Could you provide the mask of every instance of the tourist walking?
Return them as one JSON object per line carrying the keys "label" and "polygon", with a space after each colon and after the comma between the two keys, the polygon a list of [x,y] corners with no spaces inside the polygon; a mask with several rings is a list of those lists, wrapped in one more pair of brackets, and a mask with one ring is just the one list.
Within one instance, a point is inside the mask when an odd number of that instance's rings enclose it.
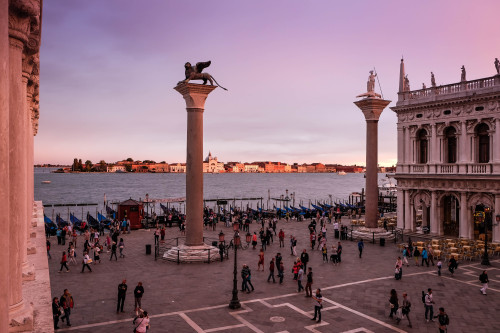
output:
{"label": "tourist walking", "polygon": [[411,329],[412,327],[411,321],[409,316],[411,309],[411,304],[410,300],[409,300],[406,292],[402,294],[403,298],[402,309],[402,315],[406,317],[408,321],[408,325]]}
{"label": "tourist walking", "polygon": [[422,250],[422,255],[421,253],[422,259],[421,266],[423,267],[424,265],[424,261],[426,264],[428,268],[429,266],[428,257],[428,253],[426,248],[424,247]]}
{"label": "tourist walking", "polygon": [[118,285],[118,293],[117,308],[116,312],[118,313],[121,312],[119,311],[124,312],[123,307],[124,309],[124,304],[126,296],[127,287],[126,280],[124,279],[121,284]]}
{"label": "tourist walking", "polygon": [[157,227],[154,233],[154,237],[155,243],[156,245],[159,241],[159,240],[161,232],[159,227]]}
{"label": "tourist walking", "polygon": [[284,265],[282,261],[281,260],[278,266],[277,264],[278,268],[278,276],[280,280],[279,281],[280,285],[281,284],[283,283],[284,275]]}
{"label": "tourist walking", "polygon": [[118,244],[120,254],[120,258],[124,258],[126,256],[123,254],[124,246],[124,242],[123,238],[120,238],[120,242]]}
{"label": "tourist walking", "polygon": [[438,318],[439,330],[440,333],[446,333],[447,331],[447,327],[449,324],[449,318],[445,311],[443,307],[440,307],[439,310],[439,314],[434,318]]}
{"label": "tourist walking", "polygon": [[399,307],[399,303],[396,290],[391,288],[389,301],[390,305],[390,313],[389,318],[393,318],[393,315],[395,315]]}
{"label": "tourist walking", "polygon": [[323,244],[323,246],[321,250],[322,252],[323,263],[328,263],[328,253],[326,244]]}
{"label": "tourist walking", "polygon": [[150,320],[147,311],[144,311],[138,316],[134,318],[133,323],[135,325],[134,332],[139,333],[146,333],[150,328]]}
{"label": "tourist walking", "polygon": [[252,236],[252,243],[253,249],[256,249],[257,241],[257,235],[255,231],[254,234]]}
{"label": "tourist walking", "polygon": [[275,258],[273,257],[270,262],[269,267],[269,272],[270,272],[268,277],[267,282],[270,282],[271,277],[273,281],[274,284],[275,282],[274,272],[275,270]]}
{"label": "tourist walking", "polygon": [[[280,248],[283,247],[284,247],[284,242],[285,234],[283,230],[281,228],[278,235],[279,240],[279,244]],[[273,221],[274,229],[276,229],[274,222]]]}
{"label": "tourist walking", "polygon": [[432,321],[433,321],[433,313],[434,315],[433,308],[434,300],[433,302],[432,288],[428,288],[428,290],[427,295],[426,293],[424,297],[425,313],[425,318],[427,322]]}
{"label": "tourist walking", "polygon": [[337,261],[340,265],[341,261],[342,247],[341,242],[338,242],[337,251]]}
{"label": "tourist walking", "polygon": [[310,268],[309,266],[308,271],[306,278],[306,288],[305,286],[306,297],[312,297],[312,292],[313,274],[311,266]]}
{"label": "tourist walking", "polygon": [[262,271],[264,271],[264,250],[261,248],[259,252],[258,258],[259,256],[258,265],[258,271],[260,270],[260,266],[262,266]]}
{"label": "tourist walking", "polygon": [[63,309],[65,315],[60,318],[63,323],[66,319],[67,326],[72,326],[70,322],[71,309],[74,307],[74,301],[72,296],[69,292],[68,289],[65,289],[63,294],[60,298],[60,304]]}
{"label": "tourist walking", "polygon": [[403,260],[403,264],[406,264],[407,267],[409,267],[409,263],[407,257],[408,259],[409,254],[408,252],[408,248],[409,247],[405,246],[402,252]]}
{"label": "tourist walking", "polygon": [[61,264],[60,268],[59,273],[61,273],[64,266],[66,268],[66,272],[69,272],[69,269],[67,265],[67,256],[65,251],[63,251],[62,254],[62,256],[60,264]]}
{"label": "tourist walking", "polygon": [[69,257],[68,263],[71,264],[73,264],[72,263],[76,265],[77,264],[76,259],[76,251],[74,246],[71,246],[68,255],[68,259]]}
{"label": "tourist walking", "polygon": [[400,280],[402,279],[403,267],[402,268],[403,264],[401,258],[402,257],[398,257],[398,258],[395,264],[395,278],[396,280]]}
{"label": "tourist walking", "polygon": [[52,306],[52,310],[54,326],[54,330],[55,330],[59,329],[58,325],[60,316],[61,314],[61,309],[58,298],[56,297],[53,298]]}
{"label": "tourist walking", "polygon": [[434,250],[431,245],[430,243],[427,248],[427,252],[428,260],[431,262],[432,266],[435,266],[433,258],[434,254]]}
{"label": "tourist walking", "polygon": [[142,282],[138,282],[138,285],[135,287],[134,292],[135,310],[137,316],[138,312],[142,309],[142,299],[144,292],[144,287],[142,286]]}
{"label": "tourist walking", "polygon": [[50,252],[51,244],[49,240],[47,238],[46,243],[46,247],[48,259],[52,259],[51,256]]}
{"label": "tourist walking", "polygon": [[241,291],[243,292],[247,291],[248,292],[249,290],[247,281],[248,271],[245,264],[242,266],[241,275],[242,280]]}
{"label": "tourist walking", "polygon": [[253,289],[250,291],[251,290],[247,287],[248,290],[247,293],[253,292],[254,291],[254,287],[251,281],[251,270],[246,264],[245,266],[247,270],[246,281],[248,286],[249,286]]}
{"label": "tourist walking", "polygon": [[458,267],[458,264],[455,258],[454,259],[453,255],[449,261],[448,265],[448,269],[450,272],[452,276],[453,276],[455,269],[459,268]]}
{"label": "tourist walking", "polygon": [[315,245],[316,241],[316,236],[314,232],[311,232],[310,235],[310,242],[311,250],[314,250]]}
{"label": "tourist walking", "polygon": [[99,243],[96,243],[93,249],[94,253],[94,265],[98,264],[97,263],[97,262],[101,263],[100,256],[101,249]]}
{"label": "tourist walking", "polygon": [[300,259],[303,264],[303,267],[304,271],[307,271],[307,264],[309,260],[309,256],[305,249],[303,249],[303,252],[301,254]]}
{"label": "tourist walking", "polygon": [[116,252],[117,248],[116,242],[113,241],[111,248],[111,252],[110,261],[112,260],[113,256],[115,257],[115,261],[117,261],[117,256]]}
{"label": "tourist walking", "polygon": [[362,258],[362,253],[364,248],[364,244],[363,239],[360,239],[358,243],[359,258]]}
{"label": "tourist walking", "polygon": [[418,248],[419,247],[415,247],[413,254],[416,266],[419,266],[419,262],[420,252]]}
{"label": "tourist walking", "polygon": [[310,320],[314,320],[318,319],[317,321],[318,323],[321,322],[321,310],[323,306],[322,305],[322,299],[321,290],[318,288],[316,291],[314,296],[312,296],[313,300],[315,301],[314,310],[314,317]]}
{"label": "tourist walking", "polygon": [[437,263],[438,272],[438,276],[441,276],[441,273],[442,263],[440,259],[439,260]]}
{"label": "tourist walking", "polygon": [[297,279],[298,287],[298,292],[300,292],[305,289],[304,288],[302,284],[303,274],[304,276],[304,271],[301,265],[300,267],[298,267]]}
{"label": "tourist walking", "polygon": [[487,272],[485,269],[479,277],[480,282],[484,285],[483,286],[480,290],[483,295],[487,295],[486,291],[488,288],[489,279],[488,278]]}
{"label": "tourist walking", "polygon": [[81,273],[84,273],[84,271],[85,268],[86,266],[91,273],[92,271],[89,265],[92,261],[89,256],[87,252],[84,252],[83,259],[83,263]]}

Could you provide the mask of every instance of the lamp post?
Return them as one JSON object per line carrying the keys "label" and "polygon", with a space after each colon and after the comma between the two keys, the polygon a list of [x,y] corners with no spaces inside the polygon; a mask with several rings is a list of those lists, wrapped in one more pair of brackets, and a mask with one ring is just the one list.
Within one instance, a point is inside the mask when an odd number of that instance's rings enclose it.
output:
{"label": "lamp post", "polygon": [[[490,208],[485,208],[485,216],[484,221],[485,233],[485,240],[484,251],[482,259],[481,264],[482,265],[490,266],[491,265],[489,261],[488,250],[488,226],[489,222],[491,219]],[[497,225],[500,220],[500,215],[496,215],[496,219]],[[493,222],[492,225],[493,227]]]}
{"label": "lamp post", "polygon": [[146,215],[146,222],[148,225],[149,219],[149,194],[147,193],[145,197],[146,199],[147,212]]}
{"label": "lamp post", "polygon": [[233,222],[234,238],[234,258],[233,285],[232,298],[229,304],[229,308],[234,309],[238,309],[242,307],[238,298],[237,275],[237,250],[240,244],[239,227],[239,223],[235,222],[234,224]]}

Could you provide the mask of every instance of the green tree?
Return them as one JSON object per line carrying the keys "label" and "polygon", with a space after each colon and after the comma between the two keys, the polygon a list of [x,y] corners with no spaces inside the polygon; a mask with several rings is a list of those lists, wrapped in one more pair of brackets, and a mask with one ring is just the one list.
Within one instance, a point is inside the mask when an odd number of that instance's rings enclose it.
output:
{"label": "green tree", "polygon": [[126,159],[127,162],[133,162],[134,160],[133,159],[129,157],[129,158]]}
{"label": "green tree", "polygon": [[78,163],[78,159],[76,158],[75,157],[73,163],[72,167],[72,171],[78,171],[79,167],[78,169],[79,166]]}
{"label": "green tree", "polygon": [[127,172],[132,172],[132,165],[130,164],[125,164],[125,168]]}
{"label": "green tree", "polygon": [[89,160],[88,159],[85,163],[85,170],[86,172],[90,172],[93,165],[91,161]]}

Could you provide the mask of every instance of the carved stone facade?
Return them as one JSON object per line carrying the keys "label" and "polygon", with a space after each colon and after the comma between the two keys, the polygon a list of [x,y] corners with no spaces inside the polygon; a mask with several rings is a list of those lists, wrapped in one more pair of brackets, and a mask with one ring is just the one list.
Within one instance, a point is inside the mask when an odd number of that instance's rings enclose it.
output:
{"label": "carved stone facade", "polygon": [[[489,237],[496,241],[500,241],[500,228],[496,222],[496,216],[500,214],[500,74],[492,77],[412,91],[399,90],[397,106],[391,108],[398,116],[398,160],[396,174],[398,185],[398,227],[413,231],[427,227],[432,234],[453,236],[473,239],[483,237],[485,225],[484,219],[490,221]],[[404,85],[405,72],[402,59],[400,71],[400,87]]]}
{"label": "carved stone facade", "polygon": [[33,232],[34,191],[33,176],[33,136],[37,133],[39,113],[39,57],[41,26],[41,0],[0,0],[0,75],[2,79],[0,85],[0,177],[0,226],[2,230],[0,242],[0,252],[4,255],[0,267],[0,282],[4,289],[0,294],[0,332],[33,331],[33,309],[30,300],[25,298],[24,291],[26,284],[35,279],[35,269],[28,256],[37,252],[37,247],[32,245],[33,241],[30,237]]}

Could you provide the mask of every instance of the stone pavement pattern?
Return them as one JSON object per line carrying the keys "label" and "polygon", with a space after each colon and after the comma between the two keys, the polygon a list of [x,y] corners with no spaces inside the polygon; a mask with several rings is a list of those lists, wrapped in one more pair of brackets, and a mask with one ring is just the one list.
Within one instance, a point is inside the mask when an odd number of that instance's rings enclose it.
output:
{"label": "stone pavement pattern", "polygon": [[[384,247],[367,243],[362,258],[358,258],[356,242],[343,241],[342,265],[334,266],[330,263],[323,263],[320,251],[310,251],[307,228],[308,221],[287,223],[280,220],[277,229],[283,228],[286,235],[285,248],[280,249],[276,238],[265,254],[265,272],[257,271],[258,250],[247,249],[238,251],[238,285],[242,286],[239,271],[244,262],[252,268],[252,282],[256,289],[252,294],[238,293],[243,309],[230,311],[228,304],[231,298],[234,253],[230,251],[229,260],[207,264],[177,264],[161,260],[155,261],[154,256],[145,254],[145,244],[153,243],[153,231],[139,230],[123,236],[126,258],[110,261],[104,250],[102,264],[92,265],[93,273],[80,273],[83,237],[77,241],[77,266],[70,266],[70,273],[58,273],[60,256],[65,247],[57,245],[56,237],[51,237],[53,258],[50,262],[52,295],[59,297],[67,287],[76,299],[71,319],[73,328],[60,323],[61,331],[92,332],[117,332],[133,330],[133,290],[140,280],[144,286],[143,308],[151,314],[151,332],[363,332],[438,332],[436,323],[425,323],[420,291],[434,288],[435,314],[442,305],[450,317],[449,332],[497,332],[500,325],[500,300],[500,259],[494,256],[489,272],[490,287],[487,297],[480,294],[478,276],[483,269],[477,261],[461,263],[453,278],[443,267],[443,276],[437,276],[435,267],[404,267],[402,281],[393,280],[393,267],[399,252],[392,242]],[[297,285],[291,273],[294,257],[290,253],[288,237],[293,234],[298,238],[297,253],[306,248],[310,256],[309,267],[313,267],[314,277],[313,289],[320,287],[325,300],[322,321],[319,325],[311,320],[313,313],[313,301],[302,292],[297,294]],[[398,325],[389,317],[389,290],[396,288],[401,303],[403,291],[408,292],[412,305],[411,317],[413,328],[409,328],[405,319]],[[278,252],[282,252],[285,269],[285,279],[283,285],[267,283],[269,261]],[[128,290],[124,313],[116,314],[117,287],[123,278],[127,279]],[[216,231],[204,231],[207,236],[215,239],[221,228],[229,241],[232,229],[219,225]],[[328,249],[339,241],[333,237],[333,227],[328,225]],[[180,236],[177,228],[167,228],[167,238]],[[261,224],[251,224],[251,232],[259,230]]]}

